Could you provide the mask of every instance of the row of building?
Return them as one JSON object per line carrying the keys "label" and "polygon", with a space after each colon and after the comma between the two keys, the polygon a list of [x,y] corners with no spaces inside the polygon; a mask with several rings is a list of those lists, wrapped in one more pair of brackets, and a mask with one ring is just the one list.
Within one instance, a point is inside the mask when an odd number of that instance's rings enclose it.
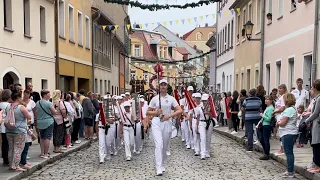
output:
{"label": "row of building", "polygon": [[15,83],[19,83],[25,86],[28,82],[32,83],[36,91],[43,89],[53,90],[58,88],[64,91],[72,91],[77,92],[80,88],[88,91],[92,91],[103,94],[109,92],[113,94],[118,93],[122,93],[129,88],[130,75],[128,59],[122,55],[128,53],[130,48],[129,38],[130,28],[119,28],[115,31],[108,28],[102,28],[106,25],[123,25],[130,24],[127,6],[124,6],[116,4],[106,3],[102,0],[0,0],[0,12],[1,16],[0,21],[0,38],[0,88],[4,89]]}
{"label": "row of building", "polygon": [[[131,43],[131,76],[133,80],[132,82],[144,80],[145,82],[144,89],[149,88],[150,79],[153,75],[154,71],[153,68],[156,63],[160,62],[163,64],[164,74],[171,86],[175,87],[184,85],[189,82],[195,82],[196,87],[200,89],[204,86],[208,86],[209,80],[209,56],[200,56],[204,53],[210,51],[210,47],[206,46],[206,42],[214,35],[216,28],[207,24],[202,27],[197,27],[186,33],[180,36],[177,33],[173,32],[166,27],[160,24],[160,25],[151,31],[138,28],[133,29],[133,31],[130,35]],[[181,61],[190,59],[188,58],[196,58],[193,60],[182,62]],[[133,87],[136,84],[132,83]]]}
{"label": "row of building", "polygon": [[296,86],[295,80],[298,78],[303,78],[305,88],[310,88],[311,79],[319,78],[319,71],[315,72],[319,67],[316,62],[318,49],[317,40],[318,42],[318,23],[315,19],[316,10],[319,3],[315,0],[222,0],[217,6],[217,14],[223,14],[217,17],[217,33],[206,44],[212,49],[216,49],[216,53],[211,53],[211,63],[212,67],[210,75],[210,84],[213,89],[219,92],[247,89],[263,84],[268,92],[280,84],[287,84],[289,89]]}

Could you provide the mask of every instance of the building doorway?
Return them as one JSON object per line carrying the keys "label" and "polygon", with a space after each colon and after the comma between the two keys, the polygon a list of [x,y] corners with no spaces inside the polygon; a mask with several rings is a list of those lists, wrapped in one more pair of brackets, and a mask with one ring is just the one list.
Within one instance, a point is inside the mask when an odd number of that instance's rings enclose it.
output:
{"label": "building doorway", "polygon": [[308,56],[304,56],[303,73],[303,83],[304,81],[303,85],[305,89],[310,89],[311,85],[311,80],[312,64],[312,55],[306,55]]}
{"label": "building doorway", "polygon": [[88,92],[90,91],[90,87],[88,86],[90,86],[89,79],[79,78],[78,79],[78,92],[80,89],[84,89],[87,93]]}
{"label": "building doorway", "polygon": [[6,73],[3,77],[3,89],[9,89],[10,85],[14,85],[15,83],[19,83],[19,79],[17,75],[16,74],[12,72],[10,72]]}

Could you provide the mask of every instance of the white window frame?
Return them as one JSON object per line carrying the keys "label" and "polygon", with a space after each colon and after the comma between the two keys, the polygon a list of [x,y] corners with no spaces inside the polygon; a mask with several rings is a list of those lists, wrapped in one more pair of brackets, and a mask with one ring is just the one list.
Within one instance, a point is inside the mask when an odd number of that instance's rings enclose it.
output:
{"label": "white window frame", "polygon": [[[248,11],[247,22],[249,19],[252,23],[253,21],[253,7],[252,2],[251,0],[248,4]],[[251,14],[250,12],[250,8],[249,8],[251,5]]]}
{"label": "white window frame", "polygon": [[297,8],[297,0],[294,0],[295,2],[296,7],[293,6],[292,2],[289,4],[291,5],[290,12],[292,12],[296,10]]}
{"label": "white window frame", "polygon": [[[295,83],[294,79],[295,73],[295,56],[293,55],[291,56],[289,56],[288,59],[288,69],[287,67],[288,71],[288,87],[286,88],[291,89],[293,86],[294,88],[294,83]],[[293,59],[293,62],[290,62],[291,59]],[[292,65],[294,66],[291,66]]]}
{"label": "white window frame", "polygon": [[[7,30],[11,32],[13,32],[13,11],[12,0],[6,0],[6,20],[7,26],[4,25],[4,29]],[[2,15],[3,15],[2,19],[3,17],[3,22],[4,20],[4,12],[5,14],[4,10]]]}
{"label": "white window frame", "polygon": [[[255,26],[256,28],[256,35],[260,33],[261,31],[261,21],[262,11],[261,6],[262,0],[257,0],[256,3],[256,22],[257,26]],[[259,6],[259,10],[258,12],[258,8]],[[259,14],[260,12],[260,16]]]}
{"label": "white window frame", "polygon": [[[283,17],[284,11],[284,1],[282,0],[278,0],[278,19],[281,19]],[[282,9],[280,8],[281,6],[282,4]]]}
{"label": "white window frame", "polygon": [[[243,25],[247,23],[247,19],[246,14],[247,16],[246,8],[245,6],[242,10],[242,15],[243,13],[242,20],[243,21],[244,21],[241,27],[243,27]],[[246,36],[242,36],[242,41],[241,39],[242,42],[246,41]],[[242,32],[242,29],[241,30]]]}
{"label": "white window frame", "polygon": [[168,54],[167,50],[168,52],[168,48],[167,47],[163,47],[163,55],[164,53],[163,58],[166,59],[168,55]]}
{"label": "white window frame", "polygon": [[237,38],[236,43],[238,45],[239,45],[241,37],[242,37],[241,30],[242,32],[241,25],[241,16],[240,12],[237,16],[237,21],[236,22],[238,26],[237,27],[237,31],[236,40]]}
{"label": "white window frame", "polygon": [[[58,13],[59,20],[59,24],[58,22],[59,26],[59,36],[63,38],[65,38],[66,30],[66,11],[65,13],[66,9],[65,4],[65,0],[59,0],[58,9],[58,11],[59,15]],[[63,21],[63,26],[62,31],[63,29],[63,34],[61,34],[61,30],[60,17],[60,2],[64,3],[63,4],[63,16],[64,14]]]}
{"label": "white window frame", "polygon": [[[44,10],[44,14],[45,12],[44,17],[44,33],[43,31],[44,35],[44,40],[41,36],[42,36],[41,32],[41,28],[42,22],[41,21],[39,22],[40,26],[38,27],[40,27],[39,31],[40,31],[40,41],[44,43],[48,42],[45,40],[47,39],[46,36],[47,38],[46,33],[46,7],[42,5],[40,5],[40,9],[39,7],[40,11],[42,7]],[[41,16],[41,11],[40,12],[40,18]]]}
{"label": "white window frame", "polygon": [[[69,41],[70,41],[74,43],[75,41],[75,27],[74,18],[75,20],[74,13],[75,15],[74,11],[75,13],[74,9],[75,10],[73,6],[70,4],[68,6],[68,13],[69,27],[68,26],[69,30]],[[71,8],[73,13],[72,14],[72,23],[71,25],[70,12],[70,8]],[[72,29],[73,31],[71,31],[71,27]],[[72,34],[70,33],[72,32]]]}
{"label": "white window frame", "polygon": [[[200,32],[199,31],[196,35],[196,40],[202,40],[202,33]],[[200,38],[198,37],[200,34]]]}
{"label": "white window frame", "polygon": [[[88,49],[90,49],[91,41],[90,31],[91,27],[90,29],[91,25],[90,19],[86,14],[85,16],[85,22],[86,30],[85,34],[86,32],[85,38],[86,36],[85,40],[86,38],[86,43],[85,47]],[[88,21],[88,28],[87,25],[87,19]]]}
{"label": "white window frame", "polygon": [[[24,26],[24,35],[28,37],[31,37],[31,13],[30,0],[23,0],[23,7],[24,21],[25,25]],[[27,8],[26,4],[27,5],[29,6]],[[27,4],[26,3],[27,1]]]}
{"label": "white window frame", "polygon": [[[78,22],[77,20],[78,25],[77,23],[78,27],[78,45],[83,46],[84,42],[83,44],[83,14],[82,12],[78,10],[77,13],[77,18]],[[81,19],[79,21],[79,14],[81,15]],[[81,27],[79,26],[79,22],[81,22]],[[79,30],[81,30],[81,35],[79,31]],[[81,38],[81,42],[80,40]]]}

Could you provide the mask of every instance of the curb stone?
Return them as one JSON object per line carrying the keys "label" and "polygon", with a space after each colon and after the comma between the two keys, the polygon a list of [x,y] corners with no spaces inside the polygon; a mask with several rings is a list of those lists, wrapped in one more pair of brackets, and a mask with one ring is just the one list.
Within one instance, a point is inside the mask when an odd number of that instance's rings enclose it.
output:
{"label": "curb stone", "polygon": [[78,151],[89,147],[93,142],[97,141],[97,137],[96,139],[91,139],[93,140],[89,141],[83,143],[79,146],[73,148],[63,153],[59,154],[55,156],[45,160],[42,162],[31,167],[31,168],[24,172],[21,172],[17,174],[15,174],[7,180],[20,180],[27,177],[28,176],[32,175],[35,171],[37,171],[41,169],[45,166],[49,164],[51,164],[69,155],[70,154]]}
{"label": "curb stone", "polygon": [[[294,168],[297,173],[303,176],[308,179],[313,180],[320,180],[320,175],[319,173],[315,174],[308,172],[306,168],[300,166],[294,165]],[[246,146],[247,144],[247,140],[241,139],[243,138],[238,137],[226,132],[216,129],[213,130],[218,133],[236,141],[242,145]],[[270,157],[276,161],[287,167],[287,164],[286,159],[279,156],[277,156],[273,153],[270,153]],[[263,153],[263,149],[261,146],[254,144],[254,149],[255,151]]]}

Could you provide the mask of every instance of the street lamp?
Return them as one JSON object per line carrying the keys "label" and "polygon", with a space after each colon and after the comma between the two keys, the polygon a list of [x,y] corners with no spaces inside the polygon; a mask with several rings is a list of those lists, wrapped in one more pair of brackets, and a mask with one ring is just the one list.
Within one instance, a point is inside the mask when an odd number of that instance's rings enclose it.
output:
{"label": "street lamp", "polygon": [[252,39],[251,36],[252,38],[252,33],[254,24],[249,20],[244,26],[247,39],[250,41],[261,41],[261,39]]}

